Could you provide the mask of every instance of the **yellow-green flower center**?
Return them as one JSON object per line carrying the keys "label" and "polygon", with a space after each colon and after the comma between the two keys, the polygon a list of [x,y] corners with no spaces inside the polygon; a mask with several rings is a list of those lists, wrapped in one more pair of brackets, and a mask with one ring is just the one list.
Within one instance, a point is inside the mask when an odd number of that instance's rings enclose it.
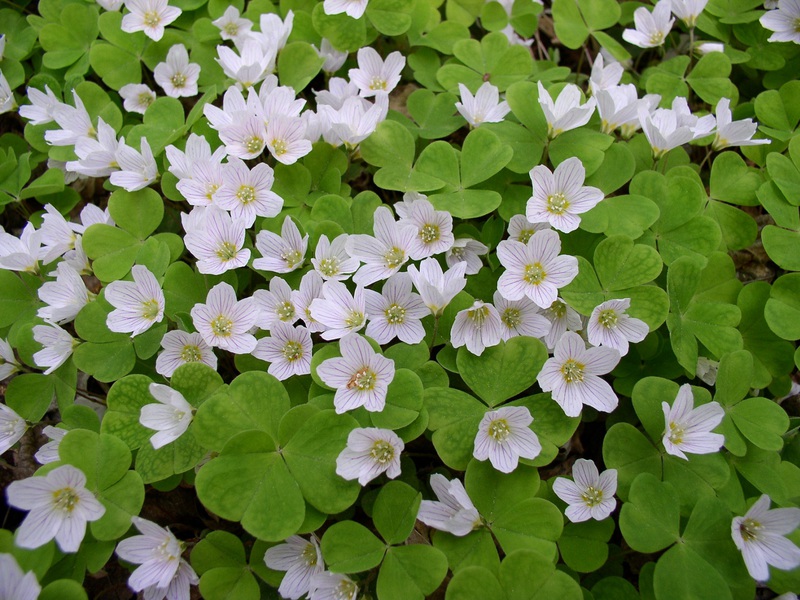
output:
{"label": "yellow-green flower center", "polygon": [[143,20],[145,26],[150,27],[156,27],[160,22],[160,17],[157,11],[148,11],[144,13]]}
{"label": "yellow-green flower center", "polygon": [[571,205],[563,192],[558,192],[548,196],[546,203],[548,212],[555,215],[561,215],[565,213],[569,207]]}
{"label": "yellow-green flower center", "polygon": [[608,329],[613,329],[617,324],[619,319],[618,315],[616,311],[612,309],[606,309],[601,311],[598,318],[599,323],[604,327]]}
{"label": "yellow-green flower center", "polygon": [[390,324],[401,324],[405,322],[406,309],[398,304],[391,304],[385,311],[386,320]]}
{"label": "yellow-green flower center", "polygon": [[506,419],[499,418],[490,422],[488,429],[488,435],[498,443],[504,443],[511,434],[511,429]]}
{"label": "yellow-green flower center", "polygon": [[508,308],[503,311],[501,318],[502,322],[510,329],[516,329],[520,324],[522,320],[520,310],[515,308]]}
{"label": "yellow-green flower center", "polygon": [[544,281],[547,275],[542,265],[537,262],[537,263],[526,265],[524,270],[523,279],[525,282],[531,285],[539,285]]}
{"label": "yellow-green flower center", "polygon": [[592,486],[589,486],[581,495],[582,500],[587,506],[592,507],[596,506],[602,503],[603,497],[603,491]]}
{"label": "yellow-green flower center", "polygon": [[664,33],[660,31],[656,31],[650,34],[649,41],[653,46],[661,45],[664,40]]}
{"label": "yellow-green flower center", "polygon": [[355,328],[359,327],[363,324],[365,316],[362,312],[355,310],[351,310],[348,315],[345,319],[345,324],[347,328]]}
{"label": "yellow-green flower center", "polygon": [[301,343],[293,340],[289,340],[291,341],[287,341],[281,351],[284,357],[287,361],[292,362],[299,359],[303,357],[304,353],[303,347]]}
{"label": "yellow-green flower center", "polygon": [[239,30],[239,25],[235,22],[229,22],[224,25],[223,30],[226,34],[232,37],[237,37]]}
{"label": "yellow-green flower center", "polygon": [[387,85],[387,81],[378,76],[373,76],[370,82],[369,89],[377,91],[380,90],[386,90]]}
{"label": "yellow-green flower center", "polygon": [[183,87],[186,83],[186,76],[182,73],[176,73],[171,77],[171,81],[174,87],[179,88]]}
{"label": "yellow-green flower center", "polygon": [[217,336],[226,337],[232,336],[233,321],[224,315],[219,315],[209,323],[212,333]]}
{"label": "yellow-green flower center", "polygon": [[230,242],[224,241],[217,248],[215,252],[216,256],[222,261],[229,261],[237,257],[238,251],[235,245]]}
{"label": "yellow-green flower center", "polygon": [[180,353],[180,357],[182,361],[187,362],[197,362],[201,360],[202,354],[198,346],[194,345],[187,345],[183,347]]}
{"label": "yellow-green flower center", "polygon": [[489,310],[487,306],[484,305],[477,308],[471,309],[467,311],[467,317],[479,326],[482,324],[489,314]]}
{"label": "yellow-green flower center", "polygon": [[382,465],[391,462],[394,458],[395,451],[393,446],[388,442],[384,440],[377,440],[370,451],[370,456],[377,462]]}
{"label": "yellow-green flower center", "polygon": [[530,239],[536,231],[531,229],[527,229],[520,231],[518,238],[521,243],[527,244]]}
{"label": "yellow-green flower center", "polygon": [[356,372],[351,378],[347,385],[347,389],[357,389],[360,391],[369,391],[374,389],[377,379],[377,374],[368,367],[365,366]]}
{"label": "yellow-green flower center", "polygon": [[744,541],[748,542],[752,542],[758,539],[758,532],[763,528],[762,524],[750,518],[746,518],[740,523],[739,527],[740,533]]}
{"label": "yellow-green flower center", "polygon": [[339,259],[335,257],[325,258],[319,261],[319,269],[322,274],[327,277],[333,277],[339,274]]}
{"label": "yellow-green flower center", "polygon": [[440,230],[438,226],[434,224],[428,223],[423,226],[420,230],[419,235],[424,244],[430,244],[436,241],[440,238]]}
{"label": "yellow-green flower center", "polygon": [[160,311],[159,302],[155,299],[150,299],[141,303],[141,315],[143,319],[150,320],[155,320],[158,316]]}
{"label": "yellow-green flower center", "polygon": [[573,359],[568,359],[562,366],[560,370],[565,382],[570,383],[580,382],[584,380],[584,373],[585,365],[578,362]]}
{"label": "yellow-green flower center", "polygon": [[303,550],[301,555],[306,565],[311,566],[315,566],[318,561],[318,556],[315,548],[313,544],[309,543]]}
{"label": "yellow-green flower center", "polygon": [[69,513],[73,512],[80,500],[80,498],[73,488],[68,487],[53,491],[53,506],[57,509]]}
{"label": "yellow-green flower center", "polygon": [[274,156],[280,156],[284,154],[288,151],[288,145],[285,140],[279,139],[272,139],[272,148]]}
{"label": "yellow-green flower center", "polygon": [[152,95],[148,92],[143,92],[138,95],[138,105],[145,107],[149,107],[153,103],[154,99]]}
{"label": "yellow-green flower center", "polygon": [[261,151],[263,147],[263,139],[256,136],[252,136],[245,139],[244,144],[246,149],[249,154],[253,154]]}
{"label": "yellow-green flower center", "polygon": [[669,427],[668,438],[671,443],[675,445],[679,445],[683,443],[683,439],[685,434],[685,428],[679,423],[674,422],[670,422]]}
{"label": "yellow-green flower center", "polygon": [[284,301],[277,306],[276,311],[278,317],[281,321],[286,322],[294,318],[296,314],[295,306],[289,301]]}
{"label": "yellow-green flower center", "polygon": [[397,247],[393,247],[388,251],[384,254],[384,260],[386,267],[394,269],[398,267],[404,263],[406,259],[405,251]]}
{"label": "yellow-green flower center", "polygon": [[292,269],[300,263],[304,259],[300,251],[292,249],[282,252],[280,256],[282,260],[286,262],[288,268]]}

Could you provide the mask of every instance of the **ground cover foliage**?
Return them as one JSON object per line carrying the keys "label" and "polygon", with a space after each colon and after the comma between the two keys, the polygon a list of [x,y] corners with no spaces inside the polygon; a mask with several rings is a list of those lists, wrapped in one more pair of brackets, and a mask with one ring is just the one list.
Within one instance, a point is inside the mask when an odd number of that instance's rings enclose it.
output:
{"label": "ground cover foliage", "polygon": [[0,595],[4,598],[226,598],[531,599],[787,599],[800,589],[800,410],[797,404],[800,326],[800,7],[795,0],[662,0],[657,4],[608,0],[324,0],[170,0],[6,2],[0,10],[0,368],[5,396],[0,408],[0,476],[8,505],[0,535]]}

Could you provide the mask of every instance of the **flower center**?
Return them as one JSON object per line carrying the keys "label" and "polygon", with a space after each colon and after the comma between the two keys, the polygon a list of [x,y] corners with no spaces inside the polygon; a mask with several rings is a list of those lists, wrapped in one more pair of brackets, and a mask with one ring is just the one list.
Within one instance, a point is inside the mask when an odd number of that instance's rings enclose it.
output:
{"label": "flower center", "polygon": [[682,445],[685,433],[685,429],[683,425],[679,423],[674,422],[670,422],[669,427],[669,431],[668,438],[671,443],[675,445]]}
{"label": "flower center", "polygon": [[406,310],[405,308],[397,304],[391,304],[385,311],[386,321],[390,324],[396,325],[404,323],[405,320]]}
{"label": "flower center", "polygon": [[281,253],[280,258],[286,262],[288,268],[292,269],[302,262],[303,258],[302,254],[298,250],[294,249],[289,249]]}
{"label": "flower center", "polygon": [[532,237],[536,231],[527,229],[520,231],[518,238],[521,243],[527,244],[531,237]]}
{"label": "flower center", "polygon": [[221,185],[214,183],[206,183],[205,191],[206,190],[205,196],[209,202],[212,202],[214,194],[215,194]]}
{"label": "flower center", "polygon": [[500,419],[492,420],[488,428],[488,435],[498,443],[504,443],[511,434],[511,429],[506,419]]}
{"label": "flower center", "polygon": [[383,465],[393,460],[395,451],[392,445],[388,442],[384,440],[377,440],[370,451],[370,456],[378,463]]}
{"label": "flower center", "polygon": [[171,77],[171,81],[174,87],[179,88],[183,87],[186,83],[186,76],[182,73],[176,73]]}
{"label": "flower center", "polygon": [[0,433],[2,433],[9,436],[13,435],[16,431],[18,426],[22,420],[21,418],[17,418],[6,422],[5,427],[0,428]]}
{"label": "flower center", "polygon": [[274,139],[272,142],[273,155],[280,156],[284,154],[288,151],[288,145],[285,140],[278,139]]}
{"label": "flower center", "polygon": [[180,353],[180,358],[185,362],[199,362],[202,358],[202,354],[198,346],[194,345],[187,345],[183,347]]}
{"label": "flower center", "polygon": [[309,543],[303,550],[301,556],[307,566],[314,566],[318,563],[318,558],[316,550],[313,544]]}
{"label": "flower center", "polygon": [[158,317],[160,310],[159,302],[155,299],[150,299],[141,303],[141,317],[147,320],[154,320]]}
{"label": "flower center", "polygon": [[600,312],[598,319],[599,323],[604,327],[608,329],[612,329],[615,328],[618,322],[619,318],[615,310],[611,309],[607,309]]}
{"label": "flower center", "polygon": [[156,27],[160,22],[160,17],[157,11],[148,11],[144,13],[143,20],[144,24],[148,27]]}
{"label": "flower center", "polygon": [[581,495],[582,500],[587,506],[592,507],[596,506],[602,503],[603,497],[603,491],[592,486],[589,486]]}
{"label": "flower center", "polygon": [[373,76],[370,82],[369,89],[372,90],[386,90],[387,84],[386,80],[383,79],[379,76]]}
{"label": "flower center", "polygon": [[562,366],[560,369],[565,382],[568,383],[582,382],[584,379],[584,371],[585,367],[583,364],[579,363],[573,359],[568,359]]}
{"label": "flower center", "polygon": [[460,247],[454,247],[450,249],[451,256],[455,257],[457,261],[461,261],[465,260],[465,255],[466,253],[464,248]]}
{"label": "flower center", "polygon": [[540,263],[533,263],[525,266],[523,277],[523,280],[530,285],[538,285],[543,282],[547,275]]}
{"label": "flower center", "polygon": [[664,40],[664,33],[660,31],[656,31],[651,33],[649,39],[650,44],[656,46],[662,44]]}
{"label": "flower center", "polygon": [[285,322],[289,321],[295,317],[296,313],[295,307],[292,302],[286,301],[280,303],[276,309],[277,316],[280,320]]}
{"label": "flower center", "polygon": [[570,205],[564,193],[562,192],[558,192],[547,197],[547,210],[552,214],[557,215],[561,215],[565,213]]}
{"label": "flower center", "polygon": [[138,95],[138,105],[145,107],[149,107],[154,100],[151,94],[146,92],[144,92]]}
{"label": "flower center", "polygon": [[468,310],[467,315],[469,319],[473,321],[476,325],[481,326],[484,321],[489,315],[489,308],[485,305],[474,309]]}
{"label": "flower center", "polygon": [[53,492],[53,504],[54,508],[67,513],[72,513],[80,501],[79,495],[70,486]]}
{"label": "flower center", "polygon": [[758,540],[758,532],[763,528],[762,524],[752,519],[748,518],[740,522],[739,529],[744,541],[751,542]]}
{"label": "flower center", "polygon": [[546,310],[557,319],[561,319],[565,317],[567,312],[567,307],[565,303],[559,300],[557,300]]}
{"label": "flower center", "polygon": [[230,22],[224,25],[223,30],[226,34],[232,37],[237,37],[239,30],[239,26],[234,22]]}
{"label": "flower center", "polygon": [[255,201],[257,196],[256,191],[254,187],[249,185],[242,185],[236,193],[237,199],[245,206]]}
{"label": "flower center", "polygon": [[238,251],[235,245],[230,242],[222,241],[215,251],[216,256],[222,261],[229,261],[237,257]]}
{"label": "flower center", "polygon": [[264,144],[263,139],[256,136],[252,136],[244,140],[244,145],[249,154],[253,154],[258,153],[262,150]]}
{"label": "flower center", "polygon": [[210,327],[215,336],[227,337],[231,336],[233,327],[233,321],[224,315],[219,315],[210,322]]}
{"label": "flower center", "polygon": [[346,328],[358,328],[363,324],[364,320],[364,313],[356,310],[351,310],[347,316],[344,321]]}
{"label": "flower center", "polygon": [[404,263],[406,259],[405,251],[397,247],[393,247],[384,254],[384,259],[386,267],[393,269],[398,267]]}
{"label": "flower center", "polygon": [[515,308],[508,308],[502,313],[501,318],[502,322],[510,329],[516,329],[520,324],[522,320],[520,310]]}
{"label": "flower center", "polygon": [[794,30],[796,33],[800,33],[800,17],[794,19]]}
{"label": "flower center", "polygon": [[297,360],[303,357],[304,351],[301,343],[293,340],[289,340],[291,341],[287,341],[281,351],[284,357],[287,361],[292,362]]}
{"label": "flower center", "polygon": [[423,226],[420,230],[419,235],[422,240],[424,244],[430,244],[436,241],[440,238],[440,230],[437,225],[428,223]]}
{"label": "flower center", "polygon": [[327,277],[333,277],[339,274],[340,270],[339,265],[339,259],[335,257],[323,258],[325,259],[320,260],[320,264],[319,269],[322,274]]}
{"label": "flower center", "polygon": [[357,389],[360,391],[369,391],[374,389],[377,379],[377,374],[368,367],[363,367],[353,375],[347,385],[347,389]]}
{"label": "flower center", "polygon": [[334,593],[334,600],[349,600],[354,597],[357,591],[357,587],[355,583],[351,581],[347,580],[342,580],[338,585]]}

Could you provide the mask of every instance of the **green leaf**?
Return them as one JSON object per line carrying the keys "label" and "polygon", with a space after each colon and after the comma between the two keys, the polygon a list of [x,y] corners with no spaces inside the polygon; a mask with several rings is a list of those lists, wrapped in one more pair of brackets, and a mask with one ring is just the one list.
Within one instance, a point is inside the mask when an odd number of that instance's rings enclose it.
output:
{"label": "green leaf", "polygon": [[82,585],[78,582],[70,579],[59,579],[48,584],[42,589],[41,593],[38,597],[39,600],[86,600],[88,596]]}
{"label": "green leaf", "polygon": [[415,544],[389,548],[386,553],[377,580],[376,589],[379,596],[382,600],[398,600],[415,599],[424,600],[437,589],[446,576],[448,569],[447,560],[442,552],[433,547],[420,544]]}
{"label": "green leaf", "polygon": [[427,388],[424,393],[424,404],[429,414],[430,419],[428,427],[433,433],[432,441],[440,458],[449,467],[456,470],[465,470],[472,457],[474,442],[479,423],[486,411],[486,407],[473,397],[463,392],[448,388]]}
{"label": "green leaf", "polygon": [[163,218],[164,208],[164,202],[157,192],[149,188],[145,188],[134,192],[128,192],[124,190],[117,190],[109,197],[109,212],[117,225],[138,239],[144,241],[158,226]]}
{"label": "green leaf", "polygon": [[770,292],[770,297],[764,309],[764,315],[771,330],[780,337],[787,340],[795,340],[800,339],[800,273],[791,273],[779,277],[772,286]]}
{"label": "green leaf", "polygon": [[583,596],[580,587],[577,582],[564,572],[556,570],[553,562],[537,553],[529,550],[521,550],[509,554],[502,563],[500,569],[500,579],[508,600],[543,600],[557,598],[564,600],[582,600]]}
{"label": "green leaf", "polygon": [[440,550],[447,556],[449,567],[455,574],[473,567],[478,567],[497,573],[499,569],[500,561],[496,543],[488,528],[483,527],[474,530],[465,536],[458,537],[445,532],[435,531],[432,534],[433,545]]}
{"label": "green leaf", "polygon": [[63,8],[60,17],[60,23],[48,23],[39,32],[39,41],[46,52],[43,58],[43,64],[49,69],[61,69],[74,64],[88,51],[91,44],[96,38],[99,32],[97,21],[97,11],[94,7],[75,3],[70,3]]}
{"label": "green leaf", "polygon": [[495,406],[527,389],[535,383],[538,374],[547,358],[546,349],[540,340],[524,336],[520,336],[486,349],[480,356],[473,355],[464,348],[459,349],[457,360],[459,371],[467,384],[491,407]]}
{"label": "green leaf", "polygon": [[339,573],[356,573],[368,570],[380,564],[386,550],[385,545],[364,526],[353,521],[342,521],[334,524],[326,530],[321,540],[320,547],[330,572]]}
{"label": "green leaf", "polygon": [[715,220],[721,232],[723,242],[729,251],[744,249],[752,245],[758,235],[758,226],[755,220],[747,213],[737,208],[721,202],[710,200],[705,213],[709,217]]}
{"label": "green leaf", "polygon": [[33,316],[40,303],[37,293],[37,287],[42,283],[37,279],[25,278],[10,270],[0,270],[0,327],[6,327],[28,316]]}
{"label": "green leaf", "polygon": [[546,500],[539,498],[529,498],[515,505],[506,507],[504,511],[497,515],[491,523],[490,528],[504,550],[507,554],[520,549],[528,549],[536,551],[540,555],[554,558],[558,555],[555,542],[561,536],[563,525],[563,516],[561,510]]}
{"label": "green leaf", "polygon": [[613,144],[614,138],[606,134],[582,128],[561,132],[549,145],[551,161],[556,167],[569,158],[575,156],[579,158],[583,164],[587,177],[590,177],[601,168],[609,148]]}
{"label": "green leaf", "polygon": [[132,340],[129,338],[121,341],[105,343],[96,343],[86,342],[77,347],[73,354],[73,360],[78,369],[92,376],[100,382],[112,382],[130,373],[136,363],[136,357],[133,347]]}
{"label": "green leaf", "polygon": [[622,290],[647,283],[658,277],[663,267],[661,258],[656,250],[649,246],[634,243],[632,239],[621,236],[613,236],[604,240],[597,246],[594,256],[594,265],[601,284],[608,291]]}
{"label": "green leaf", "polygon": [[800,271],[800,253],[796,252],[800,239],[800,232],[796,231],[792,231],[771,225],[767,225],[762,231],[762,241],[765,249],[770,258],[780,267],[786,270],[796,271]]}
{"label": "green leaf", "polygon": [[783,447],[783,435],[789,427],[789,418],[785,410],[774,401],[761,397],[753,397],[736,404],[730,411],[731,418],[743,435],[752,443],[765,450],[780,451]]}
{"label": "green leaf", "polygon": [[260,587],[251,571],[246,567],[238,568],[217,568],[206,573],[200,578],[199,587],[202,597],[208,600],[228,600],[232,598],[239,600],[258,600],[261,596]]}
{"label": "green leaf", "polygon": [[731,67],[731,60],[722,52],[713,52],[702,56],[686,78],[686,80],[698,96],[708,104],[715,106],[722,97],[729,98],[734,105],[738,100],[738,91],[735,85],[730,81]]}
{"label": "green leaf", "polygon": [[648,473],[642,473],[633,482],[630,489],[629,500],[623,504],[619,522],[622,534],[630,547],[637,551],[647,553],[656,552],[665,548],[678,540],[680,532],[679,526],[680,522],[679,505],[677,493],[671,484],[659,481],[656,477]]}
{"label": "green leaf", "polygon": [[524,406],[528,408],[532,415],[535,415],[534,420],[530,427],[536,434],[543,449],[538,457],[532,461],[532,465],[543,466],[549,464],[558,455],[560,447],[569,441],[580,423],[580,417],[569,417],[565,415],[563,409],[554,401],[549,393],[532,395],[512,402],[508,406]]}
{"label": "green leaf", "polygon": [[568,523],[564,528],[563,533],[557,542],[561,556],[569,568],[581,573],[588,573],[596,570],[603,566],[608,558],[609,550],[608,542],[615,529],[614,522],[611,518],[601,521],[592,520],[579,523]]}
{"label": "green leaf", "polygon": [[584,182],[588,186],[595,186],[602,190],[604,194],[609,194],[617,190],[630,181],[634,174],[636,166],[634,155],[625,143],[616,142],[609,146],[604,155],[602,165]]}
{"label": "green leaf", "polygon": [[513,155],[513,150],[501,142],[497,135],[484,128],[476,128],[468,134],[464,141],[461,158],[461,182],[463,187],[467,188],[484,181],[498,172],[510,161]]}
{"label": "green leaf", "polygon": [[469,496],[482,516],[490,521],[505,513],[510,509],[531,498],[536,494],[540,483],[537,469],[520,464],[512,473],[506,474],[500,473],[486,461],[479,461],[472,459],[467,469],[465,480],[465,487]]}
{"label": "green leaf", "polygon": [[309,43],[300,41],[287,44],[279,53],[277,64],[281,84],[291,87],[298,92],[304,89],[313,78],[319,73],[324,61]]}
{"label": "green leaf", "polygon": [[725,354],[720,360],[716,385],[716,392],[713,399],[724,406],[731,406],[742,400],[748,393],[752,386],[753,368],[753,355],[745,350]]}
{"label": "green leaf", "polygon": [[226,567],[235,568],[246,564],[245,550],[240,538],[226,531],[212,531],[195,545],[191,553],[191,564],[197,573],[201,575],[213,569]]}
{"label": "green leaf", "polygon": [[724,578],[710,565],[694,551],[682,544],[678,544],[662,556],[656,564],[654,583],[657,597],[668,598],[682,598],[702,600],[731,599],[732,596]]}
{"label": "green leaf", "polygon": [[479,566],[472,566],[456,572],[448,584],[445,596],[446,600],[505,600],[505,595],[499,582],[492,571]]}
{"label": "green leaf", "polygon": [[123,278],[130,270],[139,251],[140,243],[134,236],[122,229],[104,224],[94,224],[89,227],[83,235],[82,242],[84,250],[89,258],[93,259],[93,269],[96,276],[103,282],[115,281]]}
{"label": "green leaf", "polygon": [[176,440],[156,450],[150,443],[143,444],[137,453],[135,471],[140,474],[145,484],[163,480],[174,475],[183,473],[197,466],[207,453],[206,449],[201,446],[196,440],[191,429]]}
{"label": "green leaf", "polygon": [[407,101],[407,107],[409,114],[419,126],[418,135],[424,139],[439,139],[449,135],[461,127],[464,122],[462,116],[453,114],[453,106],[458,99],[455,95],[448,93],[435,93],[427,89],[418,89],[411,93]]}
{"label": "green leaf", "polygon": [[385,120],[380,123],[372,134],[360,144],[360,150],[363,158],[368,164],[380,167],[405,166],[411,168],[415,155],[414,138],[406,127],[395,121]]}
{"label": "green leaf", "polygon": [[55,394],[53,380],[48,376],[37,373],[24,373],[15,377],[9,382],[5,391],[5,403],[21,417],[27,421],[33,423],[40,421],[52,403]]}
{"label": "green leaf", "polygon": [[314,28],[321,37],[328,39],[336,49],[349,52],[354,52],[364,45],[366,38],[366,24],[364,18],[354,19],[345,14],[327,15],[321,3],[316,5],[312,13],[312,21]]}
{"label": "green leaf", "polygon": [[366,16],[378,32],[384,35],[391,36],[398,36],[403,34],[408,30],[411,25],[412,21],[411,13],[413,8],[413,2],[410,0],[374,0],[367,5]]}
{"label": "green leaf", "polygon": [[617,495],[624,500],[628,497],[629,490],[636,477],[643,473],[647,473],[660,477],[662,473],[661,453],[639,430],[627,423],[616,423],[609,429],[603,441],[603,458],[607,467],[617,469],[618,473],[618,490]]}
{"label": "green leaf", "polygon": [[407,426],[416,420],[423,406],[423,388],[422,381],[414,372],[407,369],[397,369],[393,379],[388,388],[385,407],[382,411],[369,414],[372,422],[377,427],[395,430]]}
{"label": "green leaf", "polygon": [[502,203],[502,196],[495,191],[485,190],[469,189],[450,193],[439,193],[429,196],[428,199],[437,210],[450,212],[455,217],[463,219],[471,219],[486,215],[496,209]]}
{"label": "green leaf", "polygon": [[770,176],[775,183],[789,202],[796,205],[800,205],[800,171],[793,161],[786,156],[775,152],[770,152],[767,156],[767,169]]}
{"label": "green leaf", "polygon": [[127,444],[130,449],[134,450],[148,443],[149,439],[155,432],[142,426],[139,422],[139,418],[142,407],[155,401],[149,391],[149,386],[152,380],[144,375],[131,375],[118,380],[111,388],[107,397],[107,405],[108,409],[102,421],[101,432],[113,435]]}
{"label": "green leaf", "polygon": [[117,90],[128,84],[137,84],[141,82],[141,63],[137,55],[111,44],[96,40],[92,45],[88,55],[91,67],[109,88]]}
{"label": "green leaf", "polygon": [[762,178],[756,170],[747,166],[743,159],[738,153],[731,151],[725,151],[715,157],[711,165],[710,182],[710,194],[712,198],[731,203],[745,205],[753,205],[757,202],[756,191],[761,184]]}
{"label": "green leaf", "polygon": [[377,529],[388,545],[395,545],[400,544],[406,540],[413,530],[422,497],[420,493],[401,481],[391,481],[382,487],[375,501],[372,517]]}

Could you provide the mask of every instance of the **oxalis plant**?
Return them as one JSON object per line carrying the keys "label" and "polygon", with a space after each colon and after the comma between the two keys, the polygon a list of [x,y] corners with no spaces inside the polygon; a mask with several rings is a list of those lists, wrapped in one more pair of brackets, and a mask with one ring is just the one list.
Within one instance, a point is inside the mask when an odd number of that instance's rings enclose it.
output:
{"label": "oxalis plant", "polygon": [[800,4],[792,0],[659,0],[657,4],[600,0],[323,0],[96,0],[19,0],[0,8],[0,366],[5,401],[0,405],[0,476],[7,506],[0,533],[0,599],[166,598],[447,600],[789,599],[800,589],[800,409],[797,405],[800,326]]}

